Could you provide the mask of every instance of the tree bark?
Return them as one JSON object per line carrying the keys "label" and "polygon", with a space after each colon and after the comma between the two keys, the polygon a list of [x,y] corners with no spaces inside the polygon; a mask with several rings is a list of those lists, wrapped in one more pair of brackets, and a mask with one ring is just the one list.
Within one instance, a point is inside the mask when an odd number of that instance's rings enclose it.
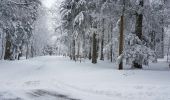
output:
{"label": "tree bark", "polygon": [[143,18],[143,14],[136,14],[136,28],[135,32],[139,39],[142,40],[142,28]]}
{"label": "tree bark", "polygon": [[[124,38],[123,40],[124,36],[123,37],[124,29],[124,15],[121,16],[120,25],[120,36],[119,43],[120,41],[119,46],[119,56],[121,56],[123,52]],[[123,68],[123,61],[121,59],[119,66],[119,70],[122,70]]]}
{"label": "tree bark", "polygon": [[72,43],[70,43],[69,46],[69,55],[71,61],[72,59],[72,45],[71,47]]}
{"label": "tree bark", "polygon": [[102,29],[103,27],[102,31],[101,42],[101,49],[100,60],[104,60],[103,48],[104,46],[104,32],[105,30],[104,25],[105,19],[103,18],[102,22],[103,26]]}
{"label": "tree bark", "polygon": [[10,36],[8,34],[6,37],[6,42],[5,53],[4,60],[11,60],[11,53],[12,55],[11,51],[11,47]]}
{"label": "tree bark", "polygon": [[167,57],[167,62],[169,62],[169,58],[170,48],[170,36],[169,38],[168,44]]}
{"label": "tree bark", "polygon": [[72,50],[72,58],[75,62],[76,61],[75,50],[75,39],[73,39]]}
{"label": "tree bark", "polygon": [[92,47],[92,44],[91,46],[92,43],[91,44],[92,41],[91,36],[90,39],[89,45],[90,45],[89,49],[89,53],[88,57],[90,61],[92,58],[92,54],[91,56],[92,49],[91,51]]}
{"label": "tree bark", "polygon": [[[138,14],[137,12],[136,17],[136,25],[135,29],[136,37],[137,35],[139,39],[142,40],[142,34],[143,20],[143,14]],[[133,63],[133,67],[136,68],[142,69],[142,64],[138,63],[139,59],[135,59],[135,61]],[[144,1],[142,0],[140,0],[139,5],[139,6],[143,7]]]}
{"label": "tree bark", "polygon": [[95,64],[97,63],[97,44],[96,33],[94,31],[93,36],[93,50],[92,59],[92,63]]}
{"label": "tree bark", "polygon": [[164,29],[162,27],[162,30],[160,40],[160,46],[156,48],[157,56],[157,58],[164,58]]}
{"label": "tree bark", "polygon": [[1,56],[0,60],[4,59],[5,55],[5,48],[6,50],[5,46],[6,48],[5,44],[6,46],[5,40],[6,42],[5,35],[7,34],[3,33],[2,34],[2,49]]}
{"label": "tree bark", "polygon": [[78,48],[77,53],[77,59],[76,57],[77,61],[80,57],[81,59],[80,48],[80,41],[78,41],[78,45],[77,43],[78,47],[77,50]]}
{"label": "tree bark", "polygon": [[[164,28],[163,26],[162,28],[161,41],[161,50],[162,48],[161,52],[162,50],[161,54],[162,53],[160,57],[160,58],[164,58],[164,35],[165,31],[164,33]],[[162,15],[162,23],[164,27],[164,18],[164,17]]]}
{"label": "tree bark", "polygon": [[29,53],[29,45],[30,44],[26,43],[26,50],[27,48],[26,53],[26,59],[28,59]]}
{"label": "tree bark", "polygon": [[111,33],[111,37],[110,42],[111,42],[110,51],[110,61],[113,62],[113,43],[112,38],[113,40],[113,32],[112,34],[113,30],[113,24],[111,22],[111,31],[110,29]]}

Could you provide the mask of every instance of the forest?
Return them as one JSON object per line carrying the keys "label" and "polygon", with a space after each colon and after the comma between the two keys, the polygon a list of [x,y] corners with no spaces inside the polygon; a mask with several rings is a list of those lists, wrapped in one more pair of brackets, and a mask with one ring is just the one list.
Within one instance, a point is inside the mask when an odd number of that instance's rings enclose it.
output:
{"label": "forest", "polygon": [[[0,100],[114,100],[113,97],[117,100],[142,100],[145,98],[148,100],[169,100],[170,96],[169,92],[170,90],[169,86],[170,80],[168,77],[170,73],[170,0],[0,0]],[[160,96],[155,92],[160,90]]]}
{"label": "forest", "polygon": [[135,68],[142,68],[143,64],[147,65],[149,63],[149,59],[156,63],[157,58],[164,58],[164,45],[165,27],[168,26],[169,15],[168,14],[168,0],[160,0],[156,1],[142,0],[99,0],[100,1],[92,0],[79,0],[71,2],[73,0],[65,0],[61,6],[62,23],[62,27],[64,30],[66,35],[62,38],[64,39],[67,37],[68,43],[65,43],[67,47],[70,47],[67,52],[72,60],[75,60],[82,56],[91,60],[92,58],[92,63],[97,63],[97,59],[103,60],[106,59],[114,62],[118,59],[119,64],[119,69],[122,69],[122,64],[123,58],[126,59],[126,63],[131,64]]}
{"label": "forest", "polygon": [[[72,60],[76,61],[82,58],[92,60],[92,63],[97,63],[97,60],[110,60],[110,62],[116,62],[117,60],[121,60],[117,63],[122,64],[123,58],[126,59],[126,63],[131,65],[135,68],[142,68],[143,64],[147,65],[150,59],[154,63],[159,58],[163,58],[168,52],[169,44],[167,39],[169,36],[167,32],[169,23],[169,0],[157,0],[153,1],[145,0],[97,0],[66,0],[61,3],[60,9],[56,9],[55,6],[50,10],[45,9],[41,6],[41,2],[37,0],[14,0],[1,0],[1,20],[0,27],[1,36],[0,59],[9,60],[13,60],[20,59],[20,57],[32,58],[32,57],[44,55],[62,55],[69,56]],[[48,35],[48,28],[43,29],[44,22],[40,21],[47,12],[53,13],[53,32],[57,34],[55,38],[54,35]],[[50,38],[54,38],[53,43],[48,43],[45,41],[50,41]],[[58,17],[58,12],[60,12],[61,17]],[[123,69],[121,64],[119,69]]]}

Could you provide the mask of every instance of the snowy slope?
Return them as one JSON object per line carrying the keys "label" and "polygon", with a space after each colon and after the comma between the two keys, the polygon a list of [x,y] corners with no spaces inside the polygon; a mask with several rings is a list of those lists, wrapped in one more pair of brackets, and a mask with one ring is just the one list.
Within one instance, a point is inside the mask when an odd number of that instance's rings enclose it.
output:
{"label": "snowy slope", "polygon": [[129,70],[127,66],[124,71],[119,71],[116,69],[116,65],[108,62],[99,62],[98,64],[94,65],[87,61],[82,62],[82,63],[70,61],[69,58],[60,57],[54,56],[47,56],[43,57],[39,57],[28,60],[14,61],[16,62],[10,61],[0,61],[0,100],[61,100],[145,100],[170,100],[170,71],[167,64],[162,60],[157,64],[151,64],[148,68],[147,66],[142,70]]}

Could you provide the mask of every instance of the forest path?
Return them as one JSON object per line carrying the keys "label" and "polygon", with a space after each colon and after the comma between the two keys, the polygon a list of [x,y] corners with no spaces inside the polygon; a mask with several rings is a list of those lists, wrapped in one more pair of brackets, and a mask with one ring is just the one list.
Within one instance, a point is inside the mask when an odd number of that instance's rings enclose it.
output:
{"label": "forest path", "polygon": [[170,75],[170,71],[167,64],[165,60],[161,60],[156,64],[150,64],[150,66],[144,66],[144,70],[135,70],[129,69],[128,70],[129,66],[125,66],[125,70],[121,71],[117,70],[117,66],[107,61],[100,61],[96,64],[91,64],[91,62],[87,60],[81,63],[72,61],[68,58],[56,56],[46,56],[42,57],[38,57],[31,59],[27,60],[13,61],[0,61],[0,100],[113,100],[113,98],[116,100],[144,100],[142,99],[149,100],[170,100],[170,81],[169,77]]}

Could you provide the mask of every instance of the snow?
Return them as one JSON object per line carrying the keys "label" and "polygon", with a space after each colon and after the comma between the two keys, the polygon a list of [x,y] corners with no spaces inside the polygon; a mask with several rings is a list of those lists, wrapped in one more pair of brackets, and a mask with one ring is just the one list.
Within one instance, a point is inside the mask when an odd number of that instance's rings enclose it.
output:
{"label": "snow", "polygon": [[170,70],[168,65],[165,61],[165,59],[159,60],[157,64],[150,64],[150,66],[144,66],[144,70],[130,69],[129,70],[129,66],[125,66],[125,69],[121,71],[117,70],[117,66],[107,61],[99,61],[98,65],[93,64],[89,61],[85,60],[81,63],[72,61],[69,58],[56,56],[44,56],[26,60],[23,59],[19,61],[0,61],[0,100],[61,100],[145,100],[170,100]]}
{"label": "snow", "polygon": [[64,0],[41,0],[42,4],[47,8],[49,8],[49,9],[53,7],[55,3],[60,3]]}

